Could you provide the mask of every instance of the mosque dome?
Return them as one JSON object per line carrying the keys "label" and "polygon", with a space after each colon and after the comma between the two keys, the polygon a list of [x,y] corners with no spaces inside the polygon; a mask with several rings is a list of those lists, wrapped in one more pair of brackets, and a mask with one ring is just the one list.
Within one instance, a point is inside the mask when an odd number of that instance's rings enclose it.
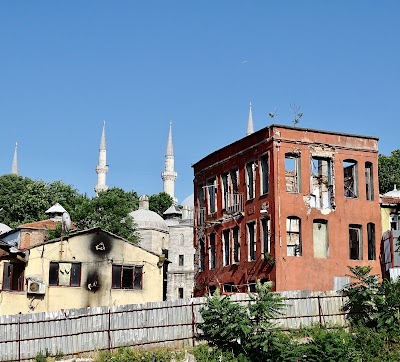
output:
{"label": "mosque dome", "polygon": [[7,232],[11,230],[12,230],[9,226],[3,223],[0,223],[0,234],[6,233]]}
{"label": "mosque dome", "polygon": [[147,195],[142,195],[139,199],[139,209],[129,213],[137,227],[138,230],[148,229],[166,232],[168,232],[168,227],[164,219],[159,215],[153,211],[149,210],[149,199]]}
{"label": "mosque dome", "polygon": [[182,219],[185,220],[191,220],[193,219],[194,201],[194,195],[192,192],[192,194],[185,198],[182,203]]}
{"label": "mosque dome", "polygon": [[194,195],[192,192],[192,194],[185,198],[181,204],[183,207],[192,208],[194,207]]}
{"label": "mosque dome", "polygon": [[394,189],[393,190],[388,192],[383,195],[383,196],[387,197],[400,198],[400,192],[398,189],[397,191],[396,185],[394,185]]}

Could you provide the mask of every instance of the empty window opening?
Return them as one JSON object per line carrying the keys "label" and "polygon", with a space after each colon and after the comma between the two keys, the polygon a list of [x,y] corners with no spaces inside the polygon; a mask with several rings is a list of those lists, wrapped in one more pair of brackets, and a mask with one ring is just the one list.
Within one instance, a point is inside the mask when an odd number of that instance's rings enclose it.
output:
{"label": "empty window opening", "polygon": [[396,214],[392,213],[390,216],[390,230],[394,231],[395,230],[400,230],[400,218],[398,214]]}
{"label": "empty window opening", "polygon": [[285,153],[285,168],[286,190],[287,192],[300,193],[300,155],[291,153]]}
{"label": "empty window opening", "polygon": [[358,196],[358,191],[357,168],[357,162],[353,160],[346,160],[343,162],[344,178],[344,196],[348,198],[357,198]]}
{"label": "empty window opening", "polygon": [[247,200],[253,199],[255,196],[255,165],[254,161],[247,164],[246,165],[246,171],[247,191]]}
{"label": "empty window opening", "polygon": [[205,245],[203,237],[199,242],[200,253],[199,262],[199,267],[200,271],[204,271],[205,267]]}
{"label": "empty window opening", "polygon": [[179,261],[179,266],[184,266],[184,255],[179,255],[179,259],[178,257]]}
{"label": "empty window opening", "polygon": [[229,180],[230,176],[229,173],[226,173],[221,175],[222,193],[223,197],[222,198],[222,209],[227,209],[225,208],[229,207]]}
{"label": "empty window opening", "polygon": [[259,170],[260,174],[260,183],[261,194],[267,194],[269,189],[269,164],[268,155],[266,154],[261,157],[259,162],[260,166]]}
{"label": "empty window opening", "polygon": [[270,253],[270,219],[264,218],[262,220],[261,218],[262,237],[262,249],[263,253]]}
{"label": "empty window opening", "polygon": [[230,230],[225,230],[223,231],[224,255],[224,266],[230,265],[231,263],[231,254],[230,235]]}
{"label": "empty window opening", "polygon": [[3,285],[2,289],[4,290],[19,291],[23,291],[24,287],[24,276],[25,264],[19,263],[14,263],[4,262],[3,281]]}
{"label": "empty window opening", "polygon": [[376,247],[375,228],[375,224],[371,223],[368,223],[367,226],[368,246],[368,260],[376,260]]}
{"label": "empty window opening", "polygon": [[217,289],[215,285],[210,285],[209,288],[209,294],[212,295],[216,292],[216,288]]}
{"label": "empty window opening", "polygon": [[215,238],[215,234],[210,234],[209,239],[210,245],[210,257],[209,261],[210,265],[209,264],[210,269],[214,269],[215,268],[216,256],[216,247]]}
{"label": "empty window opening", "polygon": [[182,288],[178,288],[178,297],[179,299],[183,299],[184,295],[184,289]]}
{"label": "empty window opening", "polygon": [[365,165],[365,170],[366,190],[366,199],[370,201],[373,201],[374,199],[374,194],[373,175],[373,164],[370,162],[366,162]]}
{"label": "empty window opening", "polygon": [[287,254],[289,256],[302,256],[301,233],[301,223],[298,217],[291,216],[286,219],[286,232]]}
{"label": "empty window opening", "polygon": [[313,225],[313,234],[314,256],[316,258],[329,258],[329,249],[328,228],[328,224],[326,220],[314,220]]}
{"label": "empty window opening", "polygon": [[49,285],[54,286],[80,286],[81,272],[81,263],[50,262],[49,273]]}
{"label": "empty window opening", "polygon": [[311,158],[311,168],[310,193],[311,197],[310,206],[314,208],[321,209],[332,209],[335,207],[334,198],[334,194],[332,178],[332,162],[330,158],[324,158],[315,156]]}
{"label": "empty window opening", "polygon": [[249,253],[249,260],[252,261],[256,259],[256,251],[255,232],[255,222],[251,222],[247,224],[248,231],[248,235]]}
{"label": "empty window opening", "polygon": [[143,268],[142,266],[122,265],[117,265],[113,264],[112,269],[112,289],[142,289],[142,280]]}
{"label": "empty window opening", "polygon": [[207,189],[208,213],[210,214],[214,214],[217,210],[217,199],[216,194],[217,190],[216,179],[215,177],[207,182]]}
{"label": "empty window opening", "polygon": [[349,228],[349,258],[352,260],[362,260],[362,235],[361,231],[362,231],[361,225],[350,225]]}
{"label": "empty window opening", "polygon": [[226,293],[232,293],[236,290],[235,289],[234,283],[230,282],[232,283],[224,283],[223,286],[223,291]]}
{"label": "empty window opening", "polygon": [[234,228],[232,231],[233,247],[234,262],[236,263],[240,261],[240,247],[239,234],[239,230],[238,228]]}

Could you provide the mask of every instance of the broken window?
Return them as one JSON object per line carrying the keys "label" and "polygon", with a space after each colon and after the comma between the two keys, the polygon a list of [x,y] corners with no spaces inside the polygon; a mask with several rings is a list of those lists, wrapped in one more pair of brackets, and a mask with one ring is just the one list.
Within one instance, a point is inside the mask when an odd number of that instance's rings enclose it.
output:
{"label": "broken window", "polygon": [[255,228],[255,222],[249,222],[247,225],[248,232],[248,236],[249,254],[249,260],[252,261],[256,259],[256,255]]}
{"label": "broken window", "polygon": [[349,228],[349,258],[352,260],[362,260],[362,236],[361,229],[362,231],[361,225],[350,225]]}
{"label": "broken window", "polygon": [[112,264],[112,289],[142,289],[142,282],[143,266],[125,265],[118,265]]}
{"label": "broken window", "polygon": [[[238,169],[232,169],[229,173],[222,175],[222,179],[224,194],[224,201],[223,201],[225,209],[227,212],[231,213],[243,211],[243,194],[238,192],[238,180],[239,174]],[[227,182],[227,185],[224,185],[224,182]]]}
{"label": "broken window", "polygon": [[239,234],[239,230],[238,228],[234,228],[232,231],[233,246],[233,250],[234,262],[239,262],[240,260],[240,247]]}
{"label": "broken window", "polygon": [[293,216],[286,218],[286,233],[287,255],[290,256],[302,256],[301,235],[301,225],[300,218]]}
{"label": "broken window", "polygon": [[376,260],[376,247],[375,228],[375,224],[371,223],[368,223],[367,226],[368,247],[368,260]]}
{"label": "broken window", "polygon": [[14,263],[4,262],[3,281],[3,290],[16,291],[23,291],[24,287],[24,276],[25,264],[21,263]]}
{"label": "broken window", "polygon": [[266,154],[261,157],[259,162],[260,166],[259,170],[260,174],[260,184],[261,194],[266,194],[268,193],[269,185],[269,164],[268,155]]}
{"label": "broken window", "polygon": [[253,199],[255,196],[255,165],[254,161],[247,163],[246,165],[246,172],[247,192],[247,200]]}
{"label": "broken window", "polygon": [[335,207],[333,188],[332,175],[333,172],[332,167],[332,161],[330,158],[326,158],[315,156],[311,157],[311,167],[310,194],[311,198],[310,202],[310,206],[314,208],[321,209],[334,209]]}
{"label": "broken window", "polygon": [[366,189],[366,199],[370,201],[373,201],[374,199],[374,195],[373,176],[373,166],[371,162],[366,162],[365,165],[365,169]]}
{"label": "broken window", "polygon": [[223,240],[224,246],[223,244],[224,250],[224,266],[227,266],[231,264],[231,254],[230,235],[230,230],[224,230],[223,233]]}
{"label": "broken window", "polygon": [[357,168],[357,162],[353,160],[346,160],[343,162],[344,178],[344,193],[345,197],[350,198],[357,198],[358,196],[358,191]]}
{"label": "broken window", "polygon": [[198,207],[197,212],[197,225],[202,225],[205,223],[206,213],[205,202],[204,198],[205,194],[204,189],[205,191],[205,187],[203,184],[197,188]]}
{"label": "broken window", "polygon": [[262,218],[261,220],[262,236],[262,249],[263,253],[270,253],[270,219],[266,218]]}
{"label": "broken window", "polygon": [[210,234],[209,239],[210,255],[209,264],[209,268],[211,269],[215,269],[216,253],[215,234]]}
{"label": "broken window", "polygon": [[182,255],[179,255],[178,260],[179,258],[178,262],[179,266],[184,266],[184,255],[180,254]]}
{"label": "broken window", "polygon": [[328,229],[328,225],[326,220],[313,220],[313,234],[314,256],[316,258],[329,258],[329,248]]}
{"label": "broken window", "polygon": [[217,190],[216,179],[215,177],[207,182],[207,193],[208,199],[207,197],[208,203],[208,213],[210,214],[214,214],[217,210],[217,199],[216,194]]}
{"label": "broken window", "polygon": [[205,247],[204,238],[201,238],[199,242],[199,255],[200,253],[199,262],[199,267],[200,271],[204,271],[205,267]]}
{"label": "broken window", "polygon": [[222,201],[222,209],[227,209],[225,208],[229,207],[229,175],[230,177],[229,173],[225,173],[221,175],[222,191],[222,196],[223,194]]}
{"label": "broken window", "polygon": [[81,272],[81,263],[52,262],[50,262],[49,275],[49,285],[56,286],[80,286]]}
{"label": "broken window", "polygon": [[287,192],[300,193],[300,155],[291,153],[285,153],[285,168],[286,190]]}

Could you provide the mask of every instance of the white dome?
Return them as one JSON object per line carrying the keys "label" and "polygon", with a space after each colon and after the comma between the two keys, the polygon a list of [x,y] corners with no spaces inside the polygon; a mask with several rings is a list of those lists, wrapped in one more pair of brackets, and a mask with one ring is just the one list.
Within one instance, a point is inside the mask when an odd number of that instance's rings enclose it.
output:
{"label": "white dome", "polygon": [[185,207],[192,208],[194,207],[194,195],[192,192],[192,194],[185,198],[181,204],[181,205]]}
{"label": "white dome", "polygon": [[139,230],[142,229],[148,229],[168,232],[168,227],[165,221],[161,216],[154,212],[149,209],[148,195],[142,195],[139,199],[139,209],[134,211],[128,214],[134,219],[134,222]]}
{"label": "white dome", "polygon": [[0,224],[0,234],[5,233],[11,230],[12,230],[8,225],[1,223]]}
{"label": "white dome", "polygon": [[383,195],[384,196],[389,197],[400,198],[400,191],[397,190],[396,185],[394,185],[394,189],[393,190],[388,192]]}

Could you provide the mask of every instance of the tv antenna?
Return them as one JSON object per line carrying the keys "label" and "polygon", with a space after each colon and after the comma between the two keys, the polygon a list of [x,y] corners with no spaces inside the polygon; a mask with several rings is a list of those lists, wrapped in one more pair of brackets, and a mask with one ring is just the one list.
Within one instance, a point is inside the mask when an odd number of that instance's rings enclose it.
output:
{"label": "tv antenna", "polygon": [[299,123],[300,119],[303,115],[303,113],[299,112],[300,108],[300,106],[298,106],[295,104],[289,106],[292,108],[293,112],[293,125],[295,128],[298,123]]}

